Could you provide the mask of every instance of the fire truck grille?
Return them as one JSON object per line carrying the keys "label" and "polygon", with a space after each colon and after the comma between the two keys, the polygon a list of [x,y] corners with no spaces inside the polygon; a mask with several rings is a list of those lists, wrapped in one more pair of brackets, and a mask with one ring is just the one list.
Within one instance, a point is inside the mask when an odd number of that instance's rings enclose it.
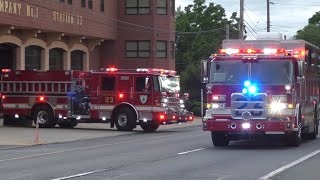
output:
{"label": "fire truck grille", "polygon": [[233,119],[245,120],[256,119],[266,119],[267,117],[267,94],[263,93],[258,93],[254,95],[250,96],[247,96],[241,93],[235,93],[231,95],[231,107],[232,105],[231,115]]}

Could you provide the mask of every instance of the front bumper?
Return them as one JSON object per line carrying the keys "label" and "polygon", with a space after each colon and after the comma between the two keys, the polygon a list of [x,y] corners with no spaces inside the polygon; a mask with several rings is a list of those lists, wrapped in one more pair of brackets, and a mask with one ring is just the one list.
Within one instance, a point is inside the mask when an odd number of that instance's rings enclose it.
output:
{"label": "front bumper", "polygon": [[291,131],[296,131],[299,129],[294,127],[295,126],[293,121],[280,121],[258,120],[251,120],[247,121],[241,120],[217,120],[209,119],[205,121],[203,121],[203,129],[204,131],[225,132],[243,134],[287,134],[293,132]]}

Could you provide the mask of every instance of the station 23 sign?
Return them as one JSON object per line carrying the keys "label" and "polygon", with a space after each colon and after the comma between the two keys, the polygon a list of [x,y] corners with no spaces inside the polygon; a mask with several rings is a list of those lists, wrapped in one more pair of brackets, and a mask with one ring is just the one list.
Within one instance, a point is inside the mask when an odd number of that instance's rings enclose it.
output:
{"label": "station 23 sign", "polygon": [[[4,0],[0,0],[0,13],[4,13],[22,16],[25,16],[37,19],[42,16],[39,16],[39,9],[40,7],[36,5],[24,4],[12,1]],[[61,12],[53,10],[52,11],[52,20],[55,22],[68,24],[77,25],[81,26],[83,22],[83,17],[78,15],[74,15],[70,13],[65,12]]]}

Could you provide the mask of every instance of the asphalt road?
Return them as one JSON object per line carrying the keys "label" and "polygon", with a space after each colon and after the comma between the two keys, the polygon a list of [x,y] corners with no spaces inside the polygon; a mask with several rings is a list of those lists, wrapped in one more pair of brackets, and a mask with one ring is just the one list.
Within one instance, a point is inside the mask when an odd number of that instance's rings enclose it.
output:
{"label": "asphalt road", "polygon": [[[64,143],[52,144],[28,147],[4,150],[0,150],[0,179],[25,179],[29,180],[44,179],[87,179],[142,180],[165,179],[172,180],[193,179],[228,180],[226,179],[246,180],[257,179],[308,154],[317,150],[320,146],[320,140],[308,141],[304,142],[301,147],[295,148],[286,147],[285,145],[277,142],[270,142],[266,145],[262,142],[251,142],[245,141],[236,143],[232,143],[230,147],[219,148],[213,147],[211,142],[210,133],[202,131],[200,126],[195,127],[181,128],[160,131],[155,133],[137,133],[137,134],[103,138]],[[299,172],[302,178],[304,169],[310,166],[315,166],[319,163],[319,157],[315,156],[308,160],[269,179],[303,179],[293,175]],[[313,175],[304,174],[304,179],[308,179],[317,178],[319,173],[316,172],[319,166],[314,168]],[[298,168],[301,171],[295,171],[294,168]]]}

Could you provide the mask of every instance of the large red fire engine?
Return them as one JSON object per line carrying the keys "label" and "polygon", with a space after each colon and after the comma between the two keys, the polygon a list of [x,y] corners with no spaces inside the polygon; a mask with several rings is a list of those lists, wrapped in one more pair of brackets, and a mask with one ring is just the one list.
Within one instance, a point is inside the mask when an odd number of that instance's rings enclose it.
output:
{"label": "large red fire engine", "polygon": [[73,128],[80,122],[91,123],[106,122],[110,122],[111,127],[116,126],[118,130],[130,131],[134,129],[138,123],[144,131],[155,131],[162,124],[169,124],[193,121],[193,115],[184,109],[184,100],[188,94],[180,95],[179,76],[173,71],[158,69],[119,70],[115,68],[106,68],[100,71],[92,71],[88,72],[78,71],[39,71],[13,70],[3,69],[1,76],[1,92],[4,122],[4,125],[9,125],[13,123],[32,123],[31,119],[38,123],[40,127],[54,127],[57,123],[60,127],[67,128]]}
{"label": "large red fire engine", "polygon": [[[305,136],[311,139],[315,139],[318,134],[319,115],[320,79],[319,52],[319,48],[303,40],[282,40],[281,34],[268,34],[260,35],[260,39],[254,40],[224,40],[220,53],[212,56],[208,60],[202,61],[202,82],[206,83],[207,105],[206,115],[203,118],[203,131],[211,131],[213,144],[216,146],[227,146],[231,140],[237,140],[261,136],[265,137],[270,136],[279,136],[285,138],[290,146],[299,146],[301,142],[301,138]],[[275,35],[280,38],[274,38]]]}

